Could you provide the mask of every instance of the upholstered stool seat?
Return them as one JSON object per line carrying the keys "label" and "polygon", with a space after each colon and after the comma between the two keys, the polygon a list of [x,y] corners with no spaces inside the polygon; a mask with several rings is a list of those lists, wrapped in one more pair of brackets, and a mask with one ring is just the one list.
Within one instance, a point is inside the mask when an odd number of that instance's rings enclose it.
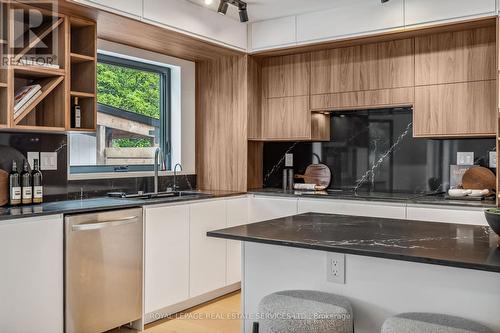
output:
{"label": "upholstered stool seat", "polygon": [[284,333],[353,333],[353,322],[352,309],[348,300],[344,297],[328,293],[316,291],[298,290],[290,290],[278,292],[265,296],[261,301],[259,305],[259,333]]}
{"label": "upholstered stool seat", "polygon": [[492,330],[478,323],[459,317],[440,314],[426,313],[403,313],[387,319],[384,323],[381,332],[384,333],[494,333]]}

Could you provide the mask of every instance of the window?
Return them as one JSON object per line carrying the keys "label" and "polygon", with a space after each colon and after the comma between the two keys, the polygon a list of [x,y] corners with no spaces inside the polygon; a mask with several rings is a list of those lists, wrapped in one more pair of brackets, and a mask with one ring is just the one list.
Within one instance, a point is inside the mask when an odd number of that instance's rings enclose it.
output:
{"label": "window", "polygon": [[146,171],[153,170],[155,151],[158,147],[162,150],[166,167],[170,171],[170,68],[132,60],[100,54],[98,58],[97,73],[97,130],[95,134],[70,134],[70,173],[95,173],[121,171]]}

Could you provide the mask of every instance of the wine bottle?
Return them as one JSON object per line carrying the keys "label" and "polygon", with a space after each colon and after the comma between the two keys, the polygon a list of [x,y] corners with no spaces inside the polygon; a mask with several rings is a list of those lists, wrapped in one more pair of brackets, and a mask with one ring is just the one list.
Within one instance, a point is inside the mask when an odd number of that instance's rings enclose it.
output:
{"label": "wine bottle", "polygon": [[34,169],[32,173],[33,191],[33,203],[42,203],[43,201],[43,192],[42,175],[41,171],[39,169],[39,163],[38,159],[34,159]]}
{"label": "wine bottle", "polygon": [[79,104],[79,98],[77,97],[74,98],[74,103],[72,107],[71,120],[71,127],[74,128],[81,128],[81,108]]}
{"label": "wine bottle", "polygon": [[9,175],[9,185],[10,205],[15,206],[21,204],[21,189],[20,176],[17,170],[17,162],[13,160],[12,165],[12,169]]}
{"label": "wine bottle", "polygon": [[23,167],[23,170],[21,174],[22,199],[22,204],[31,204],[32,202],[32,178],[28,167],[28,163],[25,159]]}

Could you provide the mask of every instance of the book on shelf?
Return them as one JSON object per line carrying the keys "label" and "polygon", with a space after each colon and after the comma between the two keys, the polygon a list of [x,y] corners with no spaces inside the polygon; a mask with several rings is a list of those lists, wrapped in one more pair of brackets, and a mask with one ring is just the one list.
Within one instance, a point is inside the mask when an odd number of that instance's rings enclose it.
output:
{"label": "book on shelf", "polygon": [[19,109],[14,111],[14,119],[16,119],[32,104],[42,93],[43,92],[39,90]]}
{"label": "book on shelf", "polygon": [[46,63],[48,62],[35,61],[28,59],[23,58],[19,60],[19,64],[26,66],[31,66],[48,68],[55,69],[60,69],[60,66],[56,64]]}
{"label": "book on shelf", "polygon": [[25,105],[37,92],[41,90],[41,85],[37,84],[34,85],[24,86],[19,89],[15,92],[14,103],[14,109],[15,113],[17,111]]}

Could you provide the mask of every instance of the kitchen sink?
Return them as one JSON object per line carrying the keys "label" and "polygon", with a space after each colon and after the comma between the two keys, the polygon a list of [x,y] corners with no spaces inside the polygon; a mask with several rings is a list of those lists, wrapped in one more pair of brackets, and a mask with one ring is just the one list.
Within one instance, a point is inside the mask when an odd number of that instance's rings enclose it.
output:
{"label": "kitchen sink", "polygon": [[211,193],[196,191],[167,191],[163,192],[159,192],[155,193],[153,192],[149,193],[137,192],[139,193],[128,194],[121,192],[116,192],[108,193],[108,196],[111,197],[128,199],[147,200],[159,199],[168,198],[175,198],[193,196],[211,196]]}

